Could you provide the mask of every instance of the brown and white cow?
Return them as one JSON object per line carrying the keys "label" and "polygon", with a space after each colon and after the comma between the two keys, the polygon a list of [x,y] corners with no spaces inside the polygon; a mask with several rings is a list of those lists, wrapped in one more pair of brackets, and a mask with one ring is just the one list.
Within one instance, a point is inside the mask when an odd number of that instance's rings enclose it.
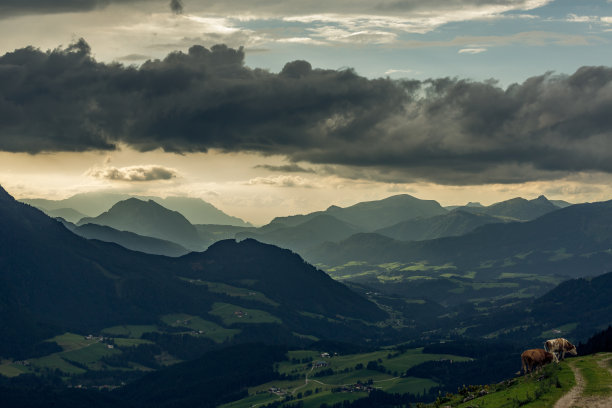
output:
{"label": "brown and white cow", "polygon": [[[547,340],[544,344],[544,349],[549,352],[553,353],[555,357],[555,361],[557,363],[565,358],[565,354],[569,353],[573,355],[577,355],[577,351],[574,345],[564,338],[558,338],[556,339]],[[560,354],[560,359],[558,358]]]}
{"label": "brown and white cow", "polygon": [[529,372],[533,372],[533,371],[542,367],[547,364],[553,362],[555,358],[554,354],[551,353],[543,349],[531,349],[524,351],[521,355],[522,369],[525,375]]}

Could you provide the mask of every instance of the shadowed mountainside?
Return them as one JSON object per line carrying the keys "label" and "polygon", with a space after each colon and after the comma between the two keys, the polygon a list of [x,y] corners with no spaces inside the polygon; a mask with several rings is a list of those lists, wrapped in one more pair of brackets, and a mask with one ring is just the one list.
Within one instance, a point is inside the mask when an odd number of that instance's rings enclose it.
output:
{"label": "shadowed mountainside", "polygon": [[131,250],[157,255],[162,255],[176,257],[184,255],[191,252],[184,247],[173,242],[156,238],[140,235],[127,231],[120,231],[111,227],[93,224],[86,224],[79,226],[66,222],[63,223],[69,230],[78,235],[88,239],[95,239],[106,242],[113,242]]}
{"label": "shadowed mountainside", "polygon": [[485,214],[471,213],[459,210],[450,212],[450,213],[428,218],[419,218],[407,221],[385,228],[376,231],[376,233],[401,241],[415,241],[435,239],[437,238],[463,235],[483,225],[506,222],[503,218],[491,216]]}
{"label": "shadowed mountainside", "polygon": [[[294,253],[251,240],[242,242],[222,241],[212,246],[207,252],[190,254],[180,258],[171,258],[130,251],[117,245],[82,238],[72,233],[59,222],[30,206],[16,201],[0,187],[0,315],[3,335],[0,339],[0,356],[26,356],[39,341],[67,331],[85,333],[120,324],[151,324],[167,313],[185,313],[215,319],[209,313],[214,302],[223,302],[254,307],[268,312],[282,320],[284,330],[335,338],[350,336],[373,336],[377,329],[355,322],[349,325],[335,319],[340,316],[372,321],[384,319],[387,315],[375,305],[306,263]],[[230,283],[260,291],[279,306],[210,291],[207,285],[190,282],[187,278]],[[316,313],[322,317],[309,317],[303,312]]]}

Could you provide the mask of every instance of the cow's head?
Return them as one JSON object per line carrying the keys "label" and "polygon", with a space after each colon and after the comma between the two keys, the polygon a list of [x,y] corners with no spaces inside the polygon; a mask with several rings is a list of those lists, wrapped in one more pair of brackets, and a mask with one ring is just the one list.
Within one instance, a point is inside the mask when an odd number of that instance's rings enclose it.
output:
{"label": "cow's head", "polygon": [[572,343],[565,339],[562,340],[564,340],[563,344],[563,348],[565,352],[567,352],[572,355],[577,355],[577,350],[575,346]]}

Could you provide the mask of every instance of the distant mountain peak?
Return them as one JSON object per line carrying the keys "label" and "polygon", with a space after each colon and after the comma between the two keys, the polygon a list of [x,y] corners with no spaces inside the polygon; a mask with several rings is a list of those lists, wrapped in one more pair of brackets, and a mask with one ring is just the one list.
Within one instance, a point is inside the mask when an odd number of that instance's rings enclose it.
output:
{"label": "distant mountain peak", "polygon": [[469,207],[475,207],[473,208],[481,207],[485,207],[479,202],[469,202],[464,206]]}
{"label": "distant mountain peak", "polygon": [[121,231],[128,231],[136,234],[160,239],[177,243],[190,250],[202,250],[202,245],[196,229],[181,213],[168,209],[153,200],[146,201],[136,198],[129,198],[115,204],[106,212],[96,217],[88,217],[82,219],[76,224],[80,226],[89,223],[108,226]]}

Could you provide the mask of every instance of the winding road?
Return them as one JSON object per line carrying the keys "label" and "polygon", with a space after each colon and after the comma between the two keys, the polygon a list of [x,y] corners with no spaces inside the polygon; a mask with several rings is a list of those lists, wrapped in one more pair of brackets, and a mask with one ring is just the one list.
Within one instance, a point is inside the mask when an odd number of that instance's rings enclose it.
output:
{"label": "winding road", "polygon": [[[576,385],[555,403],[554,408],[608,408],[612,407],[612,396],[598,397],[582,395],[585,385],[585,381],[580,369],[576,367],[576,361],[572,361],[568,363],[574,374]],[[610,358],[598,360],[597,363],[600,367],[607,369],[612,375],[612,369],[606,364],[612,357],[608,357]]]}

